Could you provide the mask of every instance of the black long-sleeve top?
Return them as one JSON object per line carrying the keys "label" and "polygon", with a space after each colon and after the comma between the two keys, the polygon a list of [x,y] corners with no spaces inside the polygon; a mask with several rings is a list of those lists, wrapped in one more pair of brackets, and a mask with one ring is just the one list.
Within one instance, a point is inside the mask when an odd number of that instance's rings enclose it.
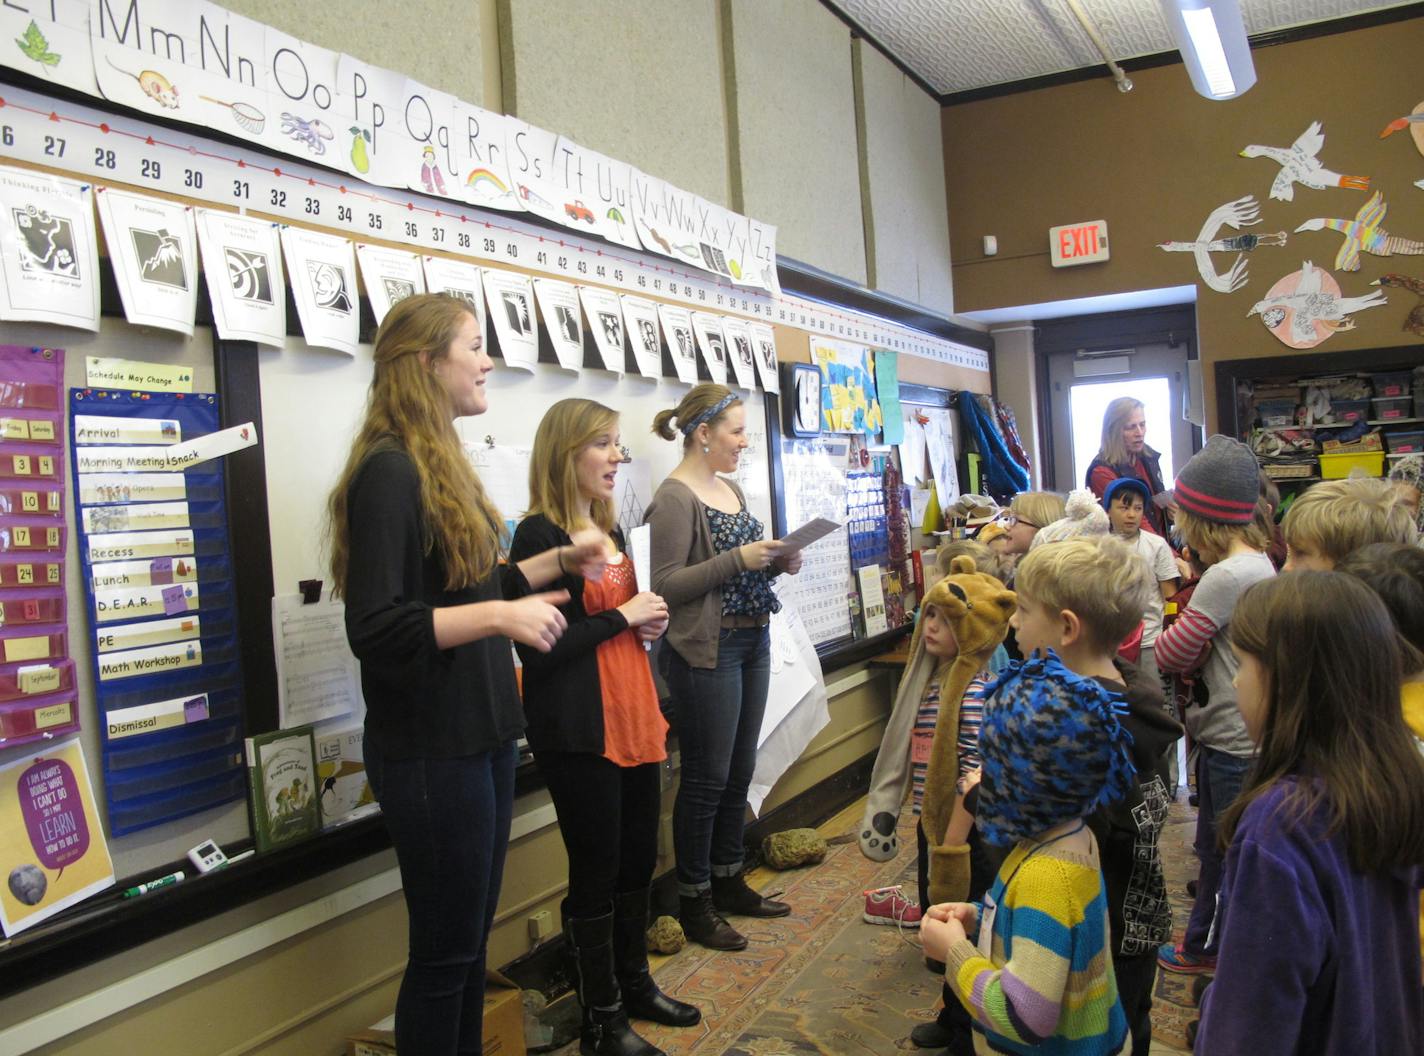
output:
{"label": "black long-sleeve top", "polygon": [[[528,721],[527,739],[536,753],[541,750],[602,753],[605,749],[603,699],[596,648],[628,628],[627,620],[615,608],[589,616],[583,603],[584,579],[576,574],[565,575],[544,590],[568,589],[571,600],[560,608],[567,621],[567,629],[547,654],[522,645],[515,645],[523,667],[523,698]],[[514,535],[509,560],[517,561],[554,547],[570,545],[570,536],[546,517],[537,513],[521,522]],[[622,534],[615,528],[612,534],[621,552],[624,548]]]}
{"label": "black long-sleeve top", "polygon": [[524,725],[508,637],[497,635],[443,650],[435,644],[434,608],[520,597],[531,589],[515,565],[502,565],[472,588],[446,591],[446,572],[437,546],[427,553],[417,470],[404,450],[390,449],[372,453],[355,474],[348,491],[349,568],[345,596],[345,618],[349,644],[359,663],[367,710],[366,735],[388,758],[451,758],[488,751],[519,737]]}

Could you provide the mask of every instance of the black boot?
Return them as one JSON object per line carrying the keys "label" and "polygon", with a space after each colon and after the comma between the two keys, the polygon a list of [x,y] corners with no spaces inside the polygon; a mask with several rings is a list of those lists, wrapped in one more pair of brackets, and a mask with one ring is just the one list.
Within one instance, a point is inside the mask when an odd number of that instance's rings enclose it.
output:
{"label": "black boot", "polygon": [[785,916],[791,912],[791,907],[785,903],[765,898],[746,883],[744,873],[738,872],[735,876],[726,877],[712,876],[711,881],[712,899],[717,909],[724,913],[766,918]]}
{"label": "black boot", "polygon": [[648,889],[615,894],[613,942],[617,977],[627,1015],[669,1026],[686,1027],[700,1022],[701,1014],[696,1007],[674,999],[661,991],[650,972],[647,955]]}
{"label": "black boot", "polygon": [[596,918],[573,918],[566,921],[566,936],[575,956],[577,994],[583,1013],[580,1042],[581,1056],[667,1056],[663,1051],[649,1044],[631,1029],[615,975],[612,941],[614,918],[610,912]]}
{"label": "black boot", "polygon": [[710,949],[732,951],[746,948],[748,940],[723,919],[715,907],[710,890],[704,890],[692,897],[680,896],[680,914],[681,924],[687,937]]}

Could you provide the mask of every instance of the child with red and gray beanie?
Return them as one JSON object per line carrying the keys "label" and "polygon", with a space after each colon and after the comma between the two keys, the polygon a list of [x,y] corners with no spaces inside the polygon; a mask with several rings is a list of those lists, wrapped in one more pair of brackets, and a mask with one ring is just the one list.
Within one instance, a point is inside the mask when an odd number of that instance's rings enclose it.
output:
{"label": "child with red and gray beanie", "polygon": [[1158,961],[1165,970],[1182,973],[1213,972],[1217,935],[1213,926],[1222,865],[1216,834],[1216,818],[1238,797],[1255,749],[1237,708],[1234,684],[1238,666],[1227,633],[1237,600],[1251,585],[1276,574],[1267,551],[1266,518],[1258,514],[1260,468],[1248,446],[1223,435],[1214,435],[1177,475],[1174,496],[1180,512],[1175,522],[1190,547],[1208,567],[1179,618],[1156,638],[1155,659],[1161,671],[1184,675],[1196,672],[1207,693],[1206,704],[1188,708],[1184,723],[1198,748],[1197,779],[1199,802],[1195,847],[1201,865],[1194,905],[1182,944],[1163,944]]}

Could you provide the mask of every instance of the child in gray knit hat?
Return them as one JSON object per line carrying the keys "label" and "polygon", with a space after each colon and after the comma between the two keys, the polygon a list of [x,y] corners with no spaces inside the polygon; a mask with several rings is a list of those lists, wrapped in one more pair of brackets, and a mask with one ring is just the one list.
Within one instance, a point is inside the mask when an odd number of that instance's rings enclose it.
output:
{"label": "child in gray knit hat", "polygon": [[1156,638],[1155,659],[1161,671],[1184,675],[1196,673],[1206,690],[1207,703],[1186,709],[1185,724],[1198,748],[1196,765],[1199,806],[1195,845],[1201,864],[1194,906],[1182,944],[1164,944],[1159,954],[1160,967],[1177,973],[1201,973],[1215,970],[1215,935],[1212,927],[1223,862],[1216,840],[1216,819],[1238,795],[1255,749],[1237,709],[1234,682],[1238,665],[1227,634],[1237,600],[1250,585],[1276,574],[1267,551],[1266,518],[1258,511],[1260,468],[1248,446],[1223,435],[1214,435],[1177,475],[1174,494],[1179,510],[1176,522],[1188,545],[1208,567],[1179,618]]}

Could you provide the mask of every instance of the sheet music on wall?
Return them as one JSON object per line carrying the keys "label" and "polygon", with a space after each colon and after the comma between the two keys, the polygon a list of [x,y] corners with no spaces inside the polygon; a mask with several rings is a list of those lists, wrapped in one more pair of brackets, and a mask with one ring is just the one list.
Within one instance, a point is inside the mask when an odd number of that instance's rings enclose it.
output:
{"label": "sheet music on wall", "polygon": [[300,594],[273,596],[272,615],[279,694],[279,728],[286,729],[354,713],[358,719],[364,708],[358,665],[348,645],[343,606],[323,590],[319,601],[307,605]]}
{"label": "sheet music on wall", "polygon": [[[804,549],[802,571],[779,585],[779,595],[796,608],[813,643],[817,645],[851,635],[852,626],[847,597],[851,582],[850,556],[845,531],[842,527]],[[847,458],[850,444],[847,438],[820,438],[812,440],[782,439],[782,461],[786,523],[798,526],[819,516],[843,524],[847,520],[846,497]]]}

